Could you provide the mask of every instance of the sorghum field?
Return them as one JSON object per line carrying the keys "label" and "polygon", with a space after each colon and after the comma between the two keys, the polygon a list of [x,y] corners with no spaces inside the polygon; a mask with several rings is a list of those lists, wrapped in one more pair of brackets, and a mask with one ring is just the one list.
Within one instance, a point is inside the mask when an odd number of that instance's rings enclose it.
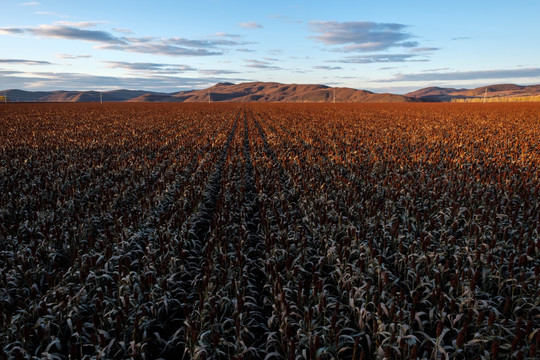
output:
{"label": "sorghum field", "polygon": [[501,358],[538,359],[540,352],[540,104],[114,104],[0,104],[0,359],[157,358],[194,359],[332,359]]}

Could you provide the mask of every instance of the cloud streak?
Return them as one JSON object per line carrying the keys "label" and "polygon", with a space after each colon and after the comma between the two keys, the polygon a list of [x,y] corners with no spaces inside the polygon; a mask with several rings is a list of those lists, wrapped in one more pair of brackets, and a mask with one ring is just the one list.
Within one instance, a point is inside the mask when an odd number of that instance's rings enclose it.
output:
{"label": "cloud streak", "polygon": [[[180,37],[163,38],[145,37],[116,36],[109,32],[103,30],[87,29],[96,25],[94,22],[57,22],[50,25],[41,25],[34,27],[6,27],[0,28],[0,34],[31,34],[38,37],[88,41],[100,44],[95,48],[105,50],[114,50],[147,54],[155,54],[171,56],[205,56],[220,55],[224,53],[224,48],[249,44],[249,42],[230,40],[234,35],[226,34],[213,39],[188,39]],[[126,34],[131,31],[127,29],[120,29],[122,33]]]}
{"label": "cloud streak", "polygon": [[19,28],[9,27],[0,28],[0,34],[16,34],[29,33],[39,37],[50,38],[60,38],[74,40],[81,40],[101,43],[118,44],[126,44],[126,42],[121,39],[114,36],[108,32],[99,30],[89,30],[84,29],[93,25],[90,23],[78,23],[83,26],[76,27],[69,25],[40,25],[36,27],[23,27]]}
{"label": "cloud streak", "polygon": [[356,22],[319,21],[312,21],[309,23],[313,32],[320,34],[311,37],[327,46],[342,46],[335,49],[338,51],[348,52],[353,51],[361,52],[374,51],[380,51],[398,47],[405,47],[409,48],[418,46],[417,41],[405,41],[410,39],[412,35],[406,32],[407,25],[392,23]]}
{"label": "cloud streak", "polygon": [[522,69],[503,69],[489,70],[453,72],[428,72],[420,73],[396,74],[392,79],[373,80],[376,82],[384,82],[427,81],[433,81],[472,80],[495,79],[522,78],[540,78],[540,68],[524,68]]}
{"label": "cloud streak", "polygon": [[413,54],[372,54],[374,55],[350,56],[340,60],[334,61],[336,62],[354,64],[386,63],[405,62],[414,61],[428,61],[424,59],[411,60],[419,55]]}
{"label": "cloud streak", "polygon": [[175,74],[180,74],[188,72],[197,72],[204,75],[211,76],[238,74],[239,72],[231,70],[219,69],[198,69],[188,65],[156,63],[137,62],[105,61],[104,62],[108,68],[119,68],[138,73],[157,74],[166,74],[170,75]]}
{"label": "cloud streak", "polygon": [[263,28],[263,26],[253,21],[249,21],[247,22],[242,22],[238,24],[241,27],[248,29],[258,29]]}
{"label": "cloud streak", "polygon": [[212,51],[202,48],[191,48],[181,47],[162,42],[154,42],[150,43],[142,41],[138,41],[127,44],[123,44],[113,45],[115,44],[97,46],[98,49],[107,50],[113,50],[149,54],[155,54],[171,56],[205,56],[220,55],[224,53],[220,51]]}
{"label": "cloud streak", "polygon": [[127,34],[133,34],[133,31],[129,29],[117,28],[113,28],[112,30],[116,32]]}
{"label": "cloud streak", "polygon": [[282,68],[272,65],[270,62],[257,60],[251,59],[247,60],[245,60],[248,64],[245,66],[252,68],[260,69],[275,70],[281,70]]}
{"label": "cloud streak", "polygon": [[210,76],[222,75],[237,74],[240,72],[231,70],[213,69],[207,69],[205,70],[198,70],[199,73],[205,75],[212,75]]}
{"label": "cloud streak", "polygon": [[3,27],[5,28],[0,28],[0,34],[8,35],[13,34],[21,34],[25,32],[25,29],[21,28],[17,28]]}
{"label": "cloud streak", "polygon": [[45,61],[30,60],[22,59],[0,59],[0,64],[6,64],[27,65],[52,65],[52,63]]}
{"label": "cloud streak", "polygon": [[212,36],[220,38],[221,37],[235,38],[239,38],[242,36],[238,34],[225,33],[223,32],[219,32],[212,35]]}
{"label": "cloud streak", "polygon": [[66,26],[42,25],[36,28],[31,28],[26,31],[38,36],[53,38],[60,38],[104,43],[115,44],[126,44],[126,42],[105,31],[97,30],[88,30],[83,28],[79,28],[71,26]]}
{"label": "cloud streak", "polygon": [[313,66],[313,69],[320,70],[339,70],[343,69],[342,67],[338,66]]}
{"label": "cloud streak", "polygon": [[58,54],[57,57],[61,59],[81,59],[90,58],[93,56],[91,55],[85,55],[87,54],[80,55],[62,54]]}
{"label": "cloud streak", "polygon": [[419,47],[411,49],[412,54],[413,53],[424,53],[436,51],[440,50],[440,48],[434,47]]}
{"label": "cloud streak", "polygon": [[133,71],[153,72],[173,74],[174,73],[183,73],[189,71],[195,71],[196,69],[192,67],[187,65],[169,64],[155,63],[141,62],[133,63],[129,62],[109,61],[105,61],[105,62],[109,68],[121,68]]}
{"label": "cloud streak", "polygon": [[56,90],[60,89],[77,91],[84,90],[108,90],[125,88],[126,89],[141,89],[164,92],[173,92],[181,90],[190,90],[196,88],[201,88],[211,86],[218,82],[230,81],[237,82],[248,81],[242,78],[234,79],[217,77],[197,78],[170,76],[124,77],[89,75],[91,74],[69,73],[37,72],[33,73],[13,71],[4,71],[0,70],[0,74],[5,83],[9,83],[12,88],[51,90]]}

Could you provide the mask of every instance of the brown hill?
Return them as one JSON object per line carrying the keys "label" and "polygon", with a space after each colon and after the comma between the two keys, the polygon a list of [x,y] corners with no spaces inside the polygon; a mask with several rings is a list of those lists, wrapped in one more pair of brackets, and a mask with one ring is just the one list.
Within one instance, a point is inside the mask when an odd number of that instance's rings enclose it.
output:
{"label": "brown hill", "polygon": [[403,95],[398,95],[386,93],[374,93],[370,91],[339,87],[330,87],[323,85],[285,84],[273,82],[249,82],[240,84],[224,83],[219,83],[207,89],[184,91],[170,93],[152,92],[141,90],[118,90],[101,92],[95,91],[48,91],[32,92],[20,90],[5,90],[0,93],[7,96],[8,100],[12,102],[99,102],[102,98],[102,102],[206,102],[210,101],[215,102],[227,101],[232,102],[330,102],[334,101],[339,102],[394,102],[427,101],[447,102],[457,100],[480,99],[485,96],[491,98],[502,98],[540,96],[540,85],[523,86],[512,84],[493,85],[471,89],[461,89],[434,87],[425,88]]}
{"label": "brown hill", "polygon": [[251,82],[249,83],[234,84],[228,83],[219,83],[207,89],[176,93],[172,95],[182,101],[193,102],[221,101],[240,102],[330,102],[334,100],[334,94],[336,102],[406,102],[411,100],[404,96],[391,94],[376,94],[368,91],[349,88],[333,88],[322,85],[312,85],[284,84],[272,82]]}
{"label": "brown hill", "polygon": [[430,87],[414,91],[406,94],[405,96],[424,101],[440,101],[445,102],[455,100],[477,99],[481,99],[485,96],[487,98],[505,98],[518,97],[535,96],[540,95],[540,85],[523,86],[512,84],[499,84],[480,87],[472,89],[458,89],[450,88]]}
{"label": "brown hill", "polygon": [[415,101],[405,96],[385,93],[378,94],[363,90],[358,90],[350,88],[334,88],[322,85],[312,85],[284,84],[272,82],[250,82],[237,84],[227,83],[219,83],[207,89],[184,91],[173,93],[162,93],[143,91],[119,90],[103,92],[93,91],[68,91],[30,92],[19,90],[7,90],[6,95],[10,101],[41,102],[100,102],[121,102],[125,101],[134,102],[206,102],[210,101],[215,102],[227,101],[232,102],[329,102],[333,101],[340,102],[402,102]]}
{"label": "brown hill", "polygon": [[[1,93],[5,93],[8,99],[13,102],[100,102],[100,92],[96,91],[45,91],[33,92],[21,90],[7,90]],[[120,89],[122,90],[117,90],[101,92],[101,98],[103,102],[123,102],[140,96],[147,93],[147,91],[139,91]],[[156,95],[160,95],[160,93],[152,93]]]}
{"label": "brown hill", "polygon": [[130,102],[176,102],[181,101],[176,98],[171,96],[170,94],[150,93],[145,93],[141,95],[127,100],[125,101]]}
{"label": "brown hill", "polygon": [[442,88],[440,87],[428,87],[411,92],[405,95],[416,99],[420,99],[424,101],[446,101],[451,100],[452,96],[451,94],[467,89]]}

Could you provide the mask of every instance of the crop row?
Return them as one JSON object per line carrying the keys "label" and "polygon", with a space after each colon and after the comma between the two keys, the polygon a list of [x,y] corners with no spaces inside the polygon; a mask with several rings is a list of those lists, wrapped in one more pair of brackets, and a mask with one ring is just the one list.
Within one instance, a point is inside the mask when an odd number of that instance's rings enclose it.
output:
{"label": "crop row", "polygon": [[0,125],[0,340],[0,358],[187,358],[336,359],[495,358],[499,357],[536,358],[540,355],[540,142],[540,113],[536,104],[384,104],[247,104],[66,104],[10,105],[3,107]]}

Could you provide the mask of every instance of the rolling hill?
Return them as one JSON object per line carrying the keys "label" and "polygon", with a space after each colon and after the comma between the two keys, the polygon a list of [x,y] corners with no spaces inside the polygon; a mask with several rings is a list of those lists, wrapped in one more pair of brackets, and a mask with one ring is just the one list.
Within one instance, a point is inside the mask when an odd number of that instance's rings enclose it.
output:
{"label": "rolling hill", "polygon": [[[379,94],[363,90],[358,90],[350,88],[334,88],[322,85],[283,84],[271,82],[251,82],[238,84],[226,83],[219,83],[207,89],[184,91],[172,93],[164,93],[143,91],[121,90],[101,92],[102,102],[208,102],[209,98],[213,102],[329,102],[334,100],[335,95],[335,102],[402,102],[415,101],[402,95],[386,94]],[[20,90],[6,90],[5,93],[10,101],[39,102],[100,102],[100,93],[96,91],[70,91],[32,92]]]}
{"label": "rolling hill", "polygon": [[329,87],[324,85],[284,84],[273,82],[251,82],[236,84],[223,82],[206,89],[172,92],[174,93],[152,92],[141,90],[117,90],[101,92],[95,91],[41,91],[33,92],[21,90],[7,90],[0,92],[6,95],[10,102],[100,102],[172,102],[246,102],[333,102],[366,102],[444,102],[468,100],[480,100],[484,97],[495,99],[523,98],[534,96],[540,96],[540,85],[523,86],[512,84],[491,85],[472,89],[462,89],[435,87],[430,87],[418,90],[402,95],[386,93],[374,93],[369,91],[340,87]]}
{"label": "rolling hill", "polygon": [[512,84],[498,84],[469,89],[442,88],[438,87],[429,87],[405,94],[405,96],[422,101],[449,102],[454,100],[483,99],[484,97],[489,98],[511,98],[537,96],[540,95],[540,85],[523,86]]}
{"label": "rolling hill", "polygon": [[[5,94],[10,101],[15,102],[100,102],[100,92],[96,91],[52,91],[48,92],[44,91],[34,92],[14,89],[16,90],[4,90],[1,95]],[[147,93],[146,91],[118,90],[101,92],[102,101],[107,102],[122,102]]]}
{"label": "rolling hill", "polygon": [[336,102],[406,102],[411,100],[401,95],[385,94],[378,94],[363,90],[358,90],[350,88],[334,88],[322,85],[307,85],[254,82],[235,84],[227,83],[219,83],[207,89],[177,93],[172,97],[188,102],[195,102],[208,101],[210,95],[211,101],[257,102],[329,102],[334,100],[334,93]]}

